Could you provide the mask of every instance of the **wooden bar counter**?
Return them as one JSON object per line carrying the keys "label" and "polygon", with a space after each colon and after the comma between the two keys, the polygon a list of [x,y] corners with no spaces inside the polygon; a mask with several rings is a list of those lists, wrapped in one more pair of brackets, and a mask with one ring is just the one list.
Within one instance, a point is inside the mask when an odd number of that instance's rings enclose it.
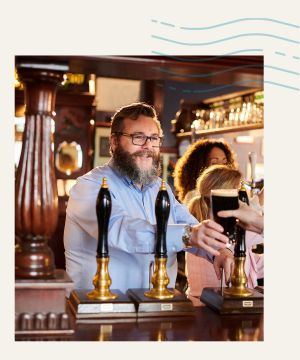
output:
{"label": "wooden bar counter", "polygon": [[126,319],[122,319],[90,321],[90,323],[76,322],[74,316],[69,311],[71,323],[73,323],[74,333],[70,335],[46,335],[43,333],[33,336],[32,335],[16,336],[16,341],[120,341],[264,341],[263,314],[224,315],[220,315],[205,306],[197,306],[195,309],[195,316],[182,317],[158,317]]}
{"label": "wooden bar counter", "polygon": [[164,317],[131,320],[131,321],[126,320],[113,323],[98,322],[96,323],[76,323],[74,336],[70,337],[70,341],[264,341],[263,326],[263,314],[239,315],[220,315],[205,306],[195,307],[195,316],[162,318]]}
{"label": "wooden bar counter", "polygon": [[264,341],[264,314],[240,314],[220,315],[209,308],[205,306],[195,306],[195,310],[194,315],[165,317],[161,316],[145,318],[132,318],[98,319],[76,320],[68,305],[67,300],[67,312],[69,316],[71,328],[75,330],[73,333],[61,335],[57,331],[57,334],[48,335],[43,331],[39,334],[32,335],[28,334],[20,334],[15,337],[15,341],[122,341]]}

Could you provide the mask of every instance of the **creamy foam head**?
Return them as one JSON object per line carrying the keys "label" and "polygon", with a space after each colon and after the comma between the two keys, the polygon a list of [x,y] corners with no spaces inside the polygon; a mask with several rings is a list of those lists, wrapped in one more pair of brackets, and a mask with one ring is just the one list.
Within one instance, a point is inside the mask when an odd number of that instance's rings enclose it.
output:
{"label": "creamy foam head", "polygon": [[239,196],[238,195],[238,189],[212,189],[211,191],[211,195],[214,196],[231,197]]}

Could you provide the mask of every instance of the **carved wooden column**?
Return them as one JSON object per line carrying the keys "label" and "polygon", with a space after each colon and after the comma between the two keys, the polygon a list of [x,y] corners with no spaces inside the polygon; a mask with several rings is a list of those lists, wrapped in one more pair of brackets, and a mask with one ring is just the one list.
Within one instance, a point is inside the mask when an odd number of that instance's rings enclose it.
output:
{"label": "carved wooden column", "polygon": [[16,234],[17,241],[15,257],[15,274],[16,278],[32,279],[49,278],[53,277],[55,269],[53,254],[47,243],[56,228],[58,216],[58,204],[57,187],[54,166],[54,147],[52,127],[53,111],[54,111],[56,91],[63,78],[63,72],[44,69],[36,68],[35,64],[21,64],[18,68],[18,74],[25,87],[25,103],[26,107],[25,118],[26,119],[21,156],[16,175],[15,208]]}

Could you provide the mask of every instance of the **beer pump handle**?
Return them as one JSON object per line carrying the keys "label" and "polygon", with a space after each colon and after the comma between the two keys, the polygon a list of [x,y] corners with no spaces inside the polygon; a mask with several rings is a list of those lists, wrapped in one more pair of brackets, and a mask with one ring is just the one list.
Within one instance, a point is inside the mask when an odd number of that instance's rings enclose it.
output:
{"label": "beer pump handle", "polygon": [[244,184],[243,181],[239,190],[238,197],[239,195],[239,200],[242,200],[240,201],[247,203],[245,204],[249,205],[249,200],[248,195]]}
{"label": "beer pump handle", "polygon": [[170,201],[165,182],[163,179],[162,183],[157,196],[155,204],[155,212],[157,225],[156,238],[156,244],[155,257],[160,258],[166,258],[167,256],[166,236],[168,220],[170,211]]}
{"label": "beer pump handle", "polygon": [[[237,239],[234,250],[234,256],[237,257],[245,257],[246,255],[246,246],[245,237],[246,231],[241,227],[237,224],[236,227],[236,235]],[[239,200],[248,204],[249,206],[249,200],[246,189],[243,183],[242,184],[239,190],[238,197],[239,195]]]}
{"label": "beer pump handle", "polygon": [[103,258],[108,257],[108,228],[111,211],[111,198],[107,183],[107,180],[104,176],[102,183],[102,185],[98,194],[96,204],[96,211],[98,226],[98,234],[97,255],[98,258]]}
{"label": "beer pump handle", "polygon": [[255,175],[255,171],[257,159],[257,153],[255,152],[249,152],[249,155],[248,153],[251,169],[251,185],[252,191],[254,190],[255,186],[255,180],[256,176]]}

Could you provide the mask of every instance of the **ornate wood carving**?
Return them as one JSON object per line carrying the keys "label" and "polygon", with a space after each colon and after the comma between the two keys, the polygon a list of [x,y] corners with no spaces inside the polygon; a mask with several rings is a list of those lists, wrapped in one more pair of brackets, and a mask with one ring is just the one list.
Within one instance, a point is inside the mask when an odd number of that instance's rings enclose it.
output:
{"label": "ornate wood carving", "polygon": [[63,72],[25,67],[20,66],[18,70],[19,76],[25,87],[25,103],[26,107],[25,118],[26,119],[21,156],[16,175],[15,208],[16,231],[17,243],[16,247],[15,270],[16,278],[43,278],[52,277],[55,269],[53,253],[46,243],[56,229],[58,214],[58,202],[57,189],[54,166],[54,152],[53,134],[51,130],[51,125],[55,103],[56,90],[62,79]]}

